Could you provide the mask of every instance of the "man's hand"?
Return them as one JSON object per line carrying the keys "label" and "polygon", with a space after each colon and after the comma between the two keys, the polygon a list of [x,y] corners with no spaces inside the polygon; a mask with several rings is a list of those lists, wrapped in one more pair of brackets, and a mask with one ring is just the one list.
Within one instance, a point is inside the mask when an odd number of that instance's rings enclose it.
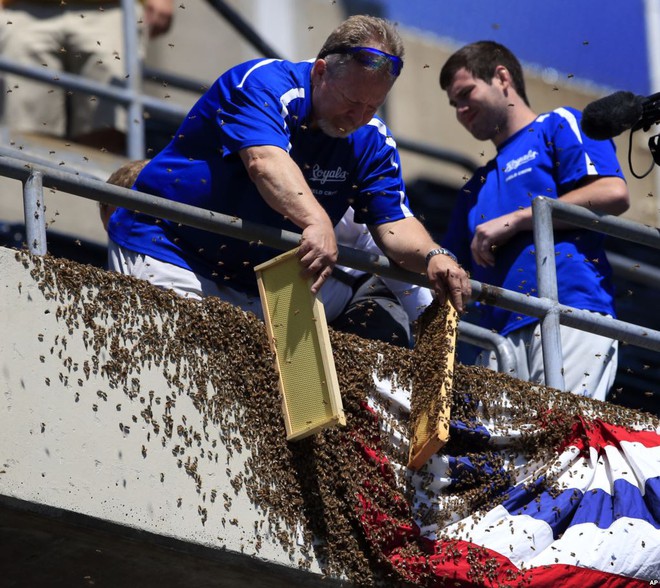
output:
{"label": "man's hand", "polygon": [[471,253],[476,264],[483,267],[494,266],[496,256],[497,248],[503,245],[507,242],[519,231],[520,221],[522,217],[521,212],[517,211],[483,223],[476,227],[475,234],[471,243]]}
{"label": "man's hand", "polygon": [[174,0],[145,0],[144,5],[144,18],[150,38],[153,38],[167,32],[170,28],[172,23],[174,7]]}
{"label": "man's hand", "polygon": [[303,267],[304,274],[316,278],[311,288],[312,293],[316,294],[326,279],[330,277],[333,268],[337,260],[338,250],[334,232],[331,222],[312,224],[303,229],[301,242],[298,256]]}
{"label": "man's hand", "polygon": [[427,270],[427,274],[432,287],[442,304],[449,299],[459,314],[463,312],[471,296],[471,287],[468,274],[455,262],[448,255],[438,254],[430,258]]}
{"label": "man's hand", "polygon": [[413,217],[407,217],[403,219],[369,227],[373,237],[377,244],[393,262],[402,268],[417,273],[426,273],[433,289],[442,303],[449,299],[460,314],[464,311],[471,294],[471,287],[468,275],[451,257],[443,254],[432,255],[426,265],[426,254],[440,247],[431,237],[419,220]]}
{"label": "man's hand", "polygon": [[337,260],[338,250],[332,222],[326,212],[313,195],[300,169],[287,152],[279,147],[266,145],[258,145],[241,150],[239,154],[253,182],[268,205],[292,222],[302,230],[302,238],[298,257],[303,267],[303,274],[314,279],[311,290],[315,295],[325,280],[329,277]]}

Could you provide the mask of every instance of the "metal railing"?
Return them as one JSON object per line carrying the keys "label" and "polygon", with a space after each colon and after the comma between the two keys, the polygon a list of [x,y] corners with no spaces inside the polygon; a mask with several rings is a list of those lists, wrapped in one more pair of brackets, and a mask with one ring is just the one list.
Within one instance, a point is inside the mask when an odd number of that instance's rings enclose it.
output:
{"label": "metal railing", "polygon": [[660,249],[660,229],[647,226],[614,216],[597,213],[586,208],[543,197],[536,197],[532,203],[534,239],[536,250],[536,260],[539,297],[552,301],[541,318],[541,331],[546,384],[564,390],[564,382],[561,368],[562,354],[561,340],[559,336],[559,323],[577,327],[590,332],[623,340],[612,327],[616,322],[619,328],[636,338],[640,336],[648,338],[648,333],[631,328],[629,324],[596,314],[591,316],[590,322],[583,322],[586,311],[580,311],[576,316],[573,309],[568,315],[562,314],[566,311],[555,301],[558,299],[553,226],[553,217],[565,222],[585,229],[602,233]]}
{"label": "metal railing", "polygon": [[[51,162],[31,156],[16,157],[14,150],[0,146],[0,171],[4,160],[9,163],[10,170],[6,176],[24,181],[23,198],[26,235],[28,248],[34,254],[43,255],[47,252],[45,226],[42,220],[44,216],[43,187],[43,178],[44,170],[50,170],[49,179],[57,182],[57,186],[67,185],[73,194],[78,193],[70,187],[77,186],[82,189],[91,189],[92,185],[85,181],[74,181],[71,176],[94,181],[93,188],[103,191],[112,188],[110,184],[102,183],[100,187],[95,182],[99,180],[94,176],[80,173],[68,166],[55,165]],[[494,352],[501,370],[514,376],[517,374],[517,366],[512,344],[505,337],[477,325],[463,321],[459,323],[458,339]],[[90,191],[88,198],[114,203],[114,198],[111,194],[103,197],[95,191]],[[26,174],[20,174],[16,168],[16,161],[21,161],[24,168],[27,164],[32,171],[23,179]],[[248,227],[245,239],[250,240],[261,238],[261,231],[253,232]],[[283,248],[289,248],[294,241],[288,239],[278,243]],[[231,218],[232,228],[236,226],[238,219]],[[61,181],[62,173],[66,173],[67,179]],[[371,259],[365,261],[370,268]],[[241,238],[241,230],[235,235]],[[160,206],[154,213],[159,214]],[[128,192],[132,195],[137,193],[133,191]],[[279,245],[275,242],[274,247]],[[159,200],[159,204],[164,202]]]}
{"label": "metal railing", "polygon": [[[478,301],[533,316],[541,320],[546,380],[548,385],[563,389],[563,378],[561,374],[561,344],[559,338],[559,323],[660,352],[660,332],[560,304],[553,297],[554,249],[552,213],[564,221],[660,249],[660,231],[631,221],[594,213],[581,207],[539,197],[533,203],[539,284],[539,298],[499,288],[472,280],[473,297]],[[74,174],[41,166],[27,166],[24,160],[0,156],[0,174],[21,181],[23,185],[27,245],[31,252],[41,255],[46,252],[46,233],[44,211],[44,187],[86,198],[128,208],[201,229],[248,241],[258,240],[275,249],[284,250],[298,246],[301,235],[150,195]],[[339,245],[339,261],[342,265],[428,287],[429,283],[425,276],[407,271],[391,264],[387,258]],[[496,336],[482,346],[496,349],[505,366],[513,357]],[[476,330],[466,327],[466,338],[482,335]],[[509,363],[507,370],[516,368]]]}
{"label": "metal railing", "polygon": [[[591,230],[600,229],[615,236],[660,248],[657,230],[613,217],[600,216],[585,209],[538,197],[534,202],[534,227],[539,267],[539,299],[472,281],[475,300],[534,316],[541,320],[546,378],[548,385],[563,388],[561,369],[561,348],[558,325],[563,324],[654,350],[660,350],[659,332],[561,305],[556,300],[556,274],[553,279],[554,263],[545,263],[553,257],[552,215]],[[46,252],[43,186],[60,189],[75,195],[131,208],[207,230],[247,240],[257,239],[274,248],[285,249],[298,245],[299,235],[262,226],[113,186],[92,179],[50,168],[41,161],[27,172],[24,161],[1,156],[8,151],[3,149],[0,155],[0,172],[23,182],[26,229],[29,249],[38,255]],[[124,60],[126,64],[126,81],[116,86],[101,84],[79,76],[46,68],[34,68],[15,63],[0,56],[0,70],[68,89],[87,93],[115,101],[128,109],[127,154],[130,159],[144,158],[145,134],[144,111],[177,124],[188,114],[185,108],[142,94],[143,73],[138,50],[138,36],[134,0],[121,0],[125,33]],[[427,286],[426,279],[389,265],[388,259],[340,246],[339,261],[344,265]],[[501,371],[516,372],[515,360],[508,340],[485,329],[461,321],[459,336],[466,341],[495,351]],[[266,57],[280,57],[233,8],[221,0],[208,0],[210,4],[250,43]],[[476,167],[473,161],[461,155],[435,147],[399,138],[399,148],[459,165],[471,171]],[[203,83],[149,69],[149,76],[165,78],[176,86],[193,91],[203,91]],[[638,274],[644,274],[654,283],[660,280],[656,268],[639,266]]]}
{"label": "metal railing", "polygon": [[[198,93],[204,92],[207,83],[150,68],[144,68],[139,56],[137,24],[135,18],[135,0],[121,0],[124,31],[124,62],[126,66],[126,79],[111,85],[100,83],[78,75],[46,67],[32,67],[18,63],[0,55],[0,70],[69,90],[82,92],[118,103],[127,109],[127,158],[132,159],[143,159],[145,155],[145,109],[151,116],[155,116],[178,125],[188,113],[188,109],[142,93],[142,83],[145,78],[165,81],[173,87]],[[248,42],[264,57],[282,59],[281,55],[261,38],[252,26],[235,10],[222,0],[207,0],[210,5]],[[400,149],[460,166],[469,171],[473,171],[478,167],[472,159],[456,152],[432,145],[399,137],[396,142]]]}

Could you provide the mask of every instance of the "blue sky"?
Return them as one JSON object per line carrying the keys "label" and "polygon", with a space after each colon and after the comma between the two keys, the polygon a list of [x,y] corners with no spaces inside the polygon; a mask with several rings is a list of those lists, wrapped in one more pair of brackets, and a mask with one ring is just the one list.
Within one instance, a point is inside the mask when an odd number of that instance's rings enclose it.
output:
{"label": "blue sky", "polygon": [[644,0],[377,0],[382,6],[384,16],[407,27],[414,27],[461,44],[483,39],[495,40],[507,46],[524,62],[544,67],[553,67],[565,76],[572,74],[577,79],[586,80],[613,90],[628,90],[638,94],[650,94],[646,34],[644,19]]}

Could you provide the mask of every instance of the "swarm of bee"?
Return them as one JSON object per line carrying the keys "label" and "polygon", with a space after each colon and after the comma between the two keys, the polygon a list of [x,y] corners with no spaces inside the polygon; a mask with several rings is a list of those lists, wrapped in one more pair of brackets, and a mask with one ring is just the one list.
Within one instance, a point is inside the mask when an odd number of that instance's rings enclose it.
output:
{"label": "swarm of bee", "polygon": [[[95,405],[112,401],[118,420],[117,434],[128,435],[134,422],[149,430],[140,452],[147,461],[151,442],[172,448],[172,456],[198,490],[200,525],[208,525],[212,509],[224,510],[223,523],[240,524],[231,514],[233,491],[244,489],[264,519],[253,529],[256,550],[266,538],[273,538],[291,554],[296,529],[301,529],[308,557],[296,563],[307,568],[313,555],[327,575],[347,578],[356,586],[396,585],[431,577],[424,569],[430,555],[411,531],[411,487],[402,486],[385,455],[392,455],[375,412],[368,407],[368,398],[377,396],[373,372],[409,390],[421,370],[433,371],[432,362],[417,366],[413,351],[332,331],[331,342],[348,426],[330,429],[295,443],[287,443],[274,364],[263,323],[254,316],[214,298],[188,300],[135,279],[48,256],[40,258],[19,251],[16,259],[28,266],[44,297],[57,302],[57,318],[65,328],[57,334],[49,351],[63,361],[60,377],[77,379],[76,403],[82,394],[93,394]],[[575,416],[595,411],[609,423],[630,426],[638,423],[639,413],[519,381],[505,375],[458,364],[455,369],[451,413],[453,418],[476,424],[478,415],[496,419],[505,412],[511,423],[544,423],[520,438],[518,449],[532,459],[550,460],[575,421]],[[465,482],[436,515],[439,526],[454,512],[474,512],[502,501],[501,493],[511,482],[506,472],[485,482]],[[475,583],[487,580],[494,568],[485,551],[459,552],[449,537],[440,544],[440,555],[447,561],[465,556],[472,567]],[[481,459],[498,457],[469,432],[451,439],[442,451]],[[164,374],[168,389],[147,391],[141,388],[140,370],[156,366]],[[205,426],[199,431],[175,407],[183,395],[190,397]],[[228,484],[218,491],[204,476],[200,461],[207,460],[226,473]],[[218,460],[218,444],[223,444],[225,454],[246,453],[245,469],[234,472]],[[81,337],[90,356],[77,364],[66,352],[67,338]],[[83,385],[92,373],[103,375],[108,389],[89,391]],[[121,405],[139,402],[140,413],[127,418]],[[435,335],[438,355],[444,358],[446,338],[440,331]],[[411,556],[420,562],[413,574],[404,561]],[[393,548],[403,557],[396,564],[391,557]],[[393,457],[404,465],[408,454]],[[39,345],[51,345],[41,334]],[[503,390],[509,402],[502,407]]]}

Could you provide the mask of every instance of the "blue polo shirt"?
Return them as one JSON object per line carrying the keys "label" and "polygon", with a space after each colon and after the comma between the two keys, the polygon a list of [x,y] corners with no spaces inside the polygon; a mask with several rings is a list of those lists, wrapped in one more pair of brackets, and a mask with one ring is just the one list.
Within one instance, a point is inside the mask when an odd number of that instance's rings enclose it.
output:
{"label": "blue polo shirt", "polygon": [[[475,264],[471,256],[470,245],[478,225],[519,209],[529,207],[536,196],[557,198],[576,188],[579,182],[588,176],[623,176],[611,141],[595,141],[583,135],[579,123],[582,113],[566,106],[542,115],[499,146],[496,157],[478,170],[460,192],[444,243],[446,247],[453,251],[474,279],[520,293],[538,296],[533,235],[531,231],[517,233],[508,243],[497,248],[495,267],[484,268]],[[584,230],[561,230],[554,232],[559,302],[576,308],[614,315],[614,298],[610,267],[604,252],[604,235]],[[538,319],[483,304],[482,325],[505,335]]]}
{"label": "blue polo shirt", "polygon": [[[396,145],[384,123],[376,117],[345,139],[332,138],[310,127],[312,106],[311,83],[312,62],[293,63],[281,60],[263,59],[248,62],[231,69],[219,78],[194,106],[168,146],[142,170],[133,188],[139,191],[278,228],[299,232],[299,228],[268,206],[250,179],[238,153],[247,147],[265,145],[277,146],[287,152],[300,168],[314,195],[336,225],[350,205],[354,207],[356,222],[375,225],[412,216],[409,209]],[[120,208],[112,217],[108,229],[110,238],[121,246],[191,270],[205,277],[242,290],[257,293],[253,266],[281,253],[266,247],[161,220]]]}

